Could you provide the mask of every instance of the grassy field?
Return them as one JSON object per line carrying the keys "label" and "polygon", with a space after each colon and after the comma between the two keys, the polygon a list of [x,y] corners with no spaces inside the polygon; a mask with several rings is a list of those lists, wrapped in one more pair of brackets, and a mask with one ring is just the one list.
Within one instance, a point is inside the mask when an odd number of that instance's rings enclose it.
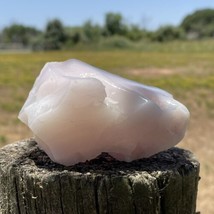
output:
{"label": "grassy field", "polygon": [[146,46],[143,51],[139,49],[132,50],[84,51],[71,51],[31,53],[16,54],[4,53],[0,53],[0,145],[2,146],[17,140],[31,136],[31,132],[17,119],[17,115],[27,96],[36,77],[39,73],[44,64],[48,61],[60,61],[72,58],[76,58],[125,77],[147,84],[157,86],[169,91],[177,99],[184,103],[189,109],[191,113],[191,120],[187,134],[185,138],[178,146],[192,150],[200,160],[201,164],[201,177],[198,201],[198,209],[203,213],[210,214],[214,213],[214,208],[212,204],[214,200],[214,169],[213,165],[214,159],[214,92],[214,41],[207,41],[205,42],[180,42],[170,43],[162,46],[155,44],[150,47]]}

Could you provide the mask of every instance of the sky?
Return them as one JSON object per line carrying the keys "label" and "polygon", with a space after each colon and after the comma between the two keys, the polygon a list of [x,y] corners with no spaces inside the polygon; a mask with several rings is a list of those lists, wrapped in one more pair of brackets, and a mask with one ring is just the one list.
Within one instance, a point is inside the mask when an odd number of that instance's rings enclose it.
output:
{"label": "sky", "polygon": [[142,27],[147,29],[154,30],[161,26],[170,24],[171,25],[178,25],[186,15],[190,14],[196,10],[208,8],[214,8],[214,0],[145,0],[59,0],[19,0],[0,0],[0,29],[11,24],[16,23],[37,27],[39,29],[44,29],[47,22],[52,19],[57,18],[61,20],[65,26],[78,26],[90,19],[95,23],[102,24],[104,23],[104,17],[107,12],[117,12],[122,14],[126,22],[129,23],[137,24]]}

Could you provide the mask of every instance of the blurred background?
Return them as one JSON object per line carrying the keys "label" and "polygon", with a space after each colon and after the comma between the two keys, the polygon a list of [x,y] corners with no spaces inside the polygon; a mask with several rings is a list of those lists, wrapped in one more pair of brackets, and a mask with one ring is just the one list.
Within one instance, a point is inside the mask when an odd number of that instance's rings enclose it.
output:
{"label": "blurred background", "polygon": [[198,196],[197,210],[205,214],[214,214],[214,208],[214,121],[214,2],[207,0],[172,1],[168,0],[136,0],[132,1],[124,0],[100,0],[80,1],[65,0],[61,1],[39,0],[30,2],[26,0],[18,1],[9,0],[0,2],[0,142],[0,146],[32,136],[31,131],[16,118],[35,80],[44,64],[49,61],[62,61],[71,58],[76,58],[111,72],[142,83],[159,87],[168,91],[177,99],[186,105],[191,113],[191,119],[186,137],[178,146],[193,151],[198,158],[201,164],[201,177]]}

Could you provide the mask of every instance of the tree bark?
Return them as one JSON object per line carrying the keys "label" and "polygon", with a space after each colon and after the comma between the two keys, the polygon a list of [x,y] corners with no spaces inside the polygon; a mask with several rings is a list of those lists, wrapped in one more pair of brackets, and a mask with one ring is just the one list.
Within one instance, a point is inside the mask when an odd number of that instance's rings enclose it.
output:
{"label": "tree bark", "polygon": [[5,146],[0,151],[0,213],[3,214],[112,214],[195,214],[196,204],[197,189],[199,177],[199,163],[189,151],[177,148],[173,148],[155,155],[149,158],[137,160],[130,163],[117,161],[107,154],[103,153],[93,160],[67,167],[52,162],[49,158],[37,145],[33,138]]}

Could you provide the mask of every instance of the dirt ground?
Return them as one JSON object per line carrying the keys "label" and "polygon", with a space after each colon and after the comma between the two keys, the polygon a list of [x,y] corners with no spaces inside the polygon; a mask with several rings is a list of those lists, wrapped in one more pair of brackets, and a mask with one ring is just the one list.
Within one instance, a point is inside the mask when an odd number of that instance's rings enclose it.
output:
{"label": "dirt ground", "polygon": [[200,168],[200,173],[201,179],[199,183],[199,188],[197,206],[197,210],[205,214],[210,214],[214,213],[214,170],[213,161],[214,163],[214,131],[213,133],[214,127],[214,121],[209,119],[199,118],[199,119],[190,121],[189,129],[184,140],[177,146],[187,149],[191,150],[199,160],[201,165]]}

